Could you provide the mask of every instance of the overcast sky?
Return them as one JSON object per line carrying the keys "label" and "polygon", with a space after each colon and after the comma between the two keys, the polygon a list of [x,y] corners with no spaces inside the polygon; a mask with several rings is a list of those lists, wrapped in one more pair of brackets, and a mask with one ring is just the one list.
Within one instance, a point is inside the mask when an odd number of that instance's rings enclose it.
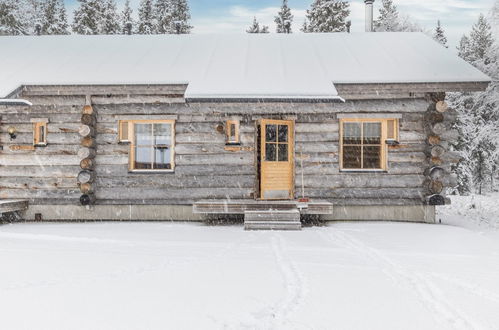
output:
{"label": "overcast sky", "polygon": [[[274,31],[273,18],[281,5],[281,0],[189,0],[194,28],[193,33],[242,33],[250,24],[254,15],[262,23],[271,27],[271,31]],[[496,0],[393,0],[400,12],[411,17],[422,26],[430,30],[434,29],[436,22],[440,19],[449,39],[451,46],[456,46],[461,35],[468,32],[480,13],[488,14]],[[352,32],[362,32],[364,28],[364,0],[350,0],[351,10]],[[306,9],[310,7],[311,0],[289,0],[289,4],[295,17],[293,30],[297,32],[303,23]],[[71,15],[77,4],[77,0],[66,0]],[[381,0],[375,0],[375,18],[378,14],[378,9],[381,5]],[[135,15],[140,0],[131,0]],[[116,0],[121,10],[125,0]]]}

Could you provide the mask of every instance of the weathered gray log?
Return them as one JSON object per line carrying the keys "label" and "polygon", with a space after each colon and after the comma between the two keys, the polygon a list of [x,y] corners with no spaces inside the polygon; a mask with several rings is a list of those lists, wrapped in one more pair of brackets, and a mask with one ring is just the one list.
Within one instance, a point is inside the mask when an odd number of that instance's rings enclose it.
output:
{"label": "weathered gray log", "polygon": [[458,139],[459,135],[459,133],[457,130],[453,129],[449,130],[447,130],[441,133],[440,136],[442,140],[450,141],[454,141]]}
{"label": "weathered gray log", "polygon": [[433,180],[441,180],[445,177],[446,171],[441,167],[435,166],[425,170],[425,175],[432,179]]}
{"label": "weathered gray log", "polygon": [[436,145],[428,147],[427,151],[429,155],[430,155],[433,157],[440,157],[445,154],[446,151],[445,148],[440,145]]}
{"label": "weathered gray log", "polygon": [[431,124],[430,128],[433,133],[437,135],[440,135],[446,131],[447,131],[445,124],[441,123],[436,123],[432,125]]}
{"label": "weathered gray log", "polygon": [[428,184],[428,188],[431,193],[434,194],[439,194],[443,191],[444,185],[441,181],[435,180],[431,180]]}
{"label": "weathered gray log", "polygon": [[95,116],[86,114],[83,114],[81,117],[81,123],[85,125],[94,126],[96,122],[96,120]]}
{"label": "weathered gray log", "polygon": [[434,123],[443,122],[444,120],[444,115],[441,113],[436,112],[432,112],[427,115],[427,121],[432,122],[430,123]]}
{"label": "weathered gray log", "polygon": [[456,187],[458,184],[458,178],[457,174],[453,173],[448,175],[443,179],[443,181],[444,185],[448,187]]}
{"label": "weathered gray log", "polygon": [[90,105],[85,105],[83,108],[83,109],[82,113],[88,115],[94,115],[96,114],[94,108]]}
{"label": "weathered gray log", "polygon": [[444,162],[451,163],[458,163],[462,158],[462,156],[456,151],[448,151],[450,152],[446,152],[441,158]]}
{"label": "weathered gray log", "polygon": [[78,183],[82,184],[83,183],[91,183],[95,180],[96,174],[94,171],[82,170],[78,175],[77,179]]}
{"label": "weathered gray log", "polygon": [[80,184],[80,191],[84,194],[88,194],[94,192],[94,186],[90,183],[84,183]]}
{"label": "weathered gray log", "polygon": [[427,197],[427,202],[429,205],[436,206],[441,206],[446,204],[445,197],[444,197],[440,195],[436,194]]}
{"label": "weathered gray log", "polygon": [[89,205],[93,205],[95,203],[96,199],[95,194],[85,194],[80,197],[80,201],[81,205],[85,206]]}
{"label": "weathered gray log", "polygon": [[436,103],[436,109],[439,113],[443,113],[447,111],[448,109],[448,104],[444,101],[440,101]]}
{"label": "weathered gray log", "polygon": [[90,148],[94,148],[97,144],[97,142],[95,138],[90,137],[86,137],[81,140],[81,146],[83,147]]}
{"label": "weathered gray log", "polygon": [[78,153],[77,154],[80,159],[84,159],[87,158],[91,159],[95,158],[95,157],[97,153],[95,149],[93,148],[81,147],[78,151]]}
{"label": "weathered gray log", "polygon": [[431,145],[438,145],[441,141],[440,136],[436,135],[432,135],[428,136],[428,143]]}
{"label": "weathered gray log", "polygon": [[95,161],[94,160],[89,158],[84,158],[86,159],[81,160],[80,165],[81,168],[85,170],[90,170],[94,169],[95,165]]}
{"label": "weathered gray log", "polygon": [[95,128],[87,125],[81,125],[78,131],[78,134],[79,132],[80,136],[85,137],[89,136],[94,137],[96,133],[96,132]]}

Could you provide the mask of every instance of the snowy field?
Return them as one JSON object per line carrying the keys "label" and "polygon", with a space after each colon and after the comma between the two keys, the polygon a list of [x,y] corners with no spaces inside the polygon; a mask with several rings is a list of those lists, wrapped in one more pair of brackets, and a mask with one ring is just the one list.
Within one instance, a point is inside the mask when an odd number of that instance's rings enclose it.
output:
{"label": "snowy field", "polygon": [[18,224],[0,226],[0,329],[281,329],[499,329],[499,234],[494,228],[479,225],[462,228],[462,214],[467,208],[445,208],[441,214],[443,225],[396,223],[337,223],[324,227],[305,228],[302,232],[244,232],[241,226],[206,226],[201,224],[157,223]]}

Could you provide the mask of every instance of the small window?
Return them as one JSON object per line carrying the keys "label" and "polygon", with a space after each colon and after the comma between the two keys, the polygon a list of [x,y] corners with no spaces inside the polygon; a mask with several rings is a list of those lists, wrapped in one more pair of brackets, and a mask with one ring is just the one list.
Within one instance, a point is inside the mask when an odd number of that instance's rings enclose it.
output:
{"label": "small window", "polygon": [[119,122],[118,133],[119,131],[119,142],[126,143],[130,142],[129,139],[129,121],[121,120]]}
{"label": "small window", "polygon": [[135,171],[172,171],[174,167],[174,121],[170,120],[159,120],[155,121],[139,120],[137,121],[128,121],[128,134],[132,139],[130,147],[130,170]]}
{"label": "small window", "polygon": [[386,139],[392,141],[397,141],[399,140],[398,133],[398,120],[396,119],[390,119],[386,121],[387,125],[387,135]]}
{"label": "small window", "polygon": [[341,136],[340,140],[341,150],[341,170],[387,170],[387,141],[393,141],[398,139],[398,119],[342,119],[340,123],[341,127],[340,131]]}
{"label": "small window", "polygon": [[238,144],[240,143],[240,139],[239,128],[240,124],[239,120],[227,120],[226,125],[226,143],[229,144]]}
{"label": "small window", "polygon": [[33,137],[33,142],[34,146],[46,146],[47,144],[47,122],[34,122],[33,125],[34,132]]}

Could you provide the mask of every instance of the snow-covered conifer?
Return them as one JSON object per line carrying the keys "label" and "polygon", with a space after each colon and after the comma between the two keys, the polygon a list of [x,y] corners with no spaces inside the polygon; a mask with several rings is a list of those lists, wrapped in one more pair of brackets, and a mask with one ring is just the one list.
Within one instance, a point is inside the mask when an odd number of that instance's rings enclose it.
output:
{"label": "snow-covered conifer", "polygon": [[0,35],[14,35],[25,34],[24,29],[18,15],[19,11],[19,3],[15,0],[6,0],[0,2]]}
{"label": "snow-covered conifer", "polygon": [[382,6],[379,11],[378,19],[374,23],[374,30],[378,32],[422,32],[423,30],[418,24],[413,22],[409,16],[404,16],[400,14],[397,8],[394,4],[392,0],[382,0]]}
{"label": "snow-covered conifer", "polygon": [[45,0],[43,3],[43,12],[41,26],[41,34],[48,35],[54,35],[69,34],[68,27],[67,16],[65,6],[63,0]]}
{"label": "snow-covered conifer", "polygon": [[189,6],[187,0],[171,0],[170,28],[170,33],[183,34],[187,34],[191,32],[192,26],[188,23],[191,18]]}
{"label": "snow-covered conifer", "polygon": [[153,8],[153,0],[141,0],[138,13],[139,13],[139,18],[137,32],[139,34],[152,34],[156,33],[155,24],[155,20]]}
{"label": "snow-covered conifer", "polygon": [[260,25],[256,18],[255,16],[252,25],[245,31],[248,33],[269,33],[269,30],[268,26],[264,26],[260,27]]}
{"label": "snow-covered conifer", "polygon": [[133,12],[132,8],[130,6],[130,0],[126,0],[124,8],[121,14],[121,24],[122,34],[132,34],[134,25]]}
{"label": "snow-covered conifer", "polygon": [[446,48],[448,48],[447,41],[448,41],[445,35],[443,28],[441,27],[441,23],[439,19],[437,22],[437,26],[434,33],[433,37],[435,41],[439,42],[441,44]]}
{"label": "snow-covered conifer", "polygon": [[104,8],[102,0],[78,0],[79,6],[74,12],[74,18],[72,26],[73,32],[80,34],[92,35],[93,34],[99,34],[100,30],[101,14],[104,10]]}
{"label": "snow-covered conifer", "polygon": [[291,10],[288,5],[288,0],[283,0],[283,2],[280,10],[275,18],[275,22],[277,26],[276,28],[276,32],[279,33],[292,33],[292,28],[291,26],[293,21],[293,17],[294,17],[291,12]]}
{"label": "snow-covered conifer", "polygon": [[116,34],[120,33],[119,15],[118,15],[115,0],[103,0],[103,10],[101,13],[101,19],[99,23],[99,34]]}
{"label": "snow-covered conifer", "polygon": [[494,176],[497,172],[499,163],[499,114],[496,110],[499,106],[499,46],[491,36],[491,27],[482,14],[478,21],[473,27],[469,37],[464,35],[458,48],[459,56],[490,76],[493,80],[484,93],[450,93],[448,99],[450,104],[458,113],[458,120],[456,126],[460,133],[459,139],[455,145],[456,150],[460,152],[462,158],[455,170],[458,175],[459,189],[460,193],[472,192],[481,193],[492,188]]}
{"label": "snow-covered conifer", "polygon": [[314,0],[309,10],[307,10],[306,18],[307,20],[302,29],[303,32],[343,32],[347,30],[346,24],[346,20],[350,13],[348,1],[334,0]]}
{"label": "snow-covered conifer", "polygon": [[171,24],[172,6],[172,0],[157,0],[154,6],[156,22],[157,26],[156,25],[157,32],[163,34],[171,32],[171,28],[172,22]]}

